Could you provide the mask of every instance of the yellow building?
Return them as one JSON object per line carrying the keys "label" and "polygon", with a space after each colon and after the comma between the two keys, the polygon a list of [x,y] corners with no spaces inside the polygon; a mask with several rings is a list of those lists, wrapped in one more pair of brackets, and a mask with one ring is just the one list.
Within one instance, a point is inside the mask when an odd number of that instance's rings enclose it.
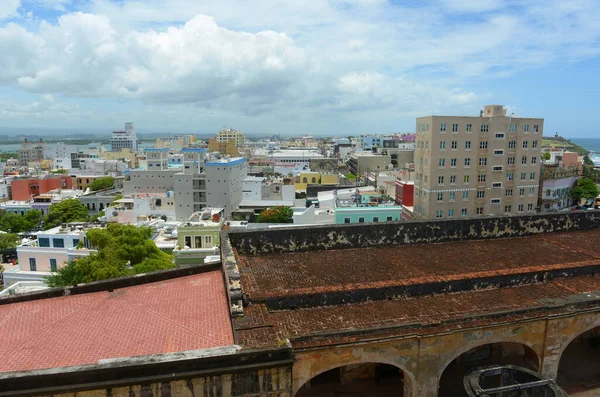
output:
{"label": "yellow building", "polygon": [[124,148],[117,152],[103,152],[102,157],[107,160],[123,160],[128,163],[130,168],[137,168],[139,165],[139,161],[136,153],[129,148]]}
{"label": "yellow building", "polygon": [[313,172],[305,172],[298,175],[295,185],[295,191],[306,191],[307,185],[310,184],[333,185],[337,185],[339,182],[338,175],[336,174]]}
{"label": "yellow building", "polygon": [[232,157],[236,157],[240,155],[239,154],[236,144],[236,139],[231,139],[225,142],[220,142],[215,138],[209,138],[209,151],[214,152],[218,152],[224,155],[228,155]]}

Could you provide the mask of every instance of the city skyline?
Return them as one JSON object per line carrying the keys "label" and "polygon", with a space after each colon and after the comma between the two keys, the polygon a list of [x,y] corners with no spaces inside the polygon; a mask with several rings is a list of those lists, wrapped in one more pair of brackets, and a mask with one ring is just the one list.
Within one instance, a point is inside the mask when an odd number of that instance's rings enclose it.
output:
{"label": "city skyline", "polygon": [[503,104],[516,116],[545,118],[546,135],[557,133],[570,138],[591,138],[597,135],[592,96],[599,67],[600,12],[592,1],[563,2],[532,1],[523,6],[510,1],[471,1],[443,0],[418,3],[385,0],[286,2],[284,7],[273,0],[250,6],[231,1],[201,4],[190,0],[157,1],[59,0],[10,0],[0,3],[0,68],[0,129],[60,128],[98,131],[116,129],[126,121],[134,121],[140,131],[210,134],[227,123],[249,135],[274,134],[352,135],[414,131],[415,117],[450,114],[476,116],[485,104]]}

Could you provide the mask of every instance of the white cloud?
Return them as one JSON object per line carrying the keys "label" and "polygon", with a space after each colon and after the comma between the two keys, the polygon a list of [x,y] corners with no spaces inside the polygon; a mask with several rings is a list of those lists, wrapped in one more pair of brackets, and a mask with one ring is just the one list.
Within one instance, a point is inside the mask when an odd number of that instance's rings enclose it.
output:
{"label": "white cloud", "polygon": [[447,9],[451,11],[457,12],[474,13],[491,11],[496,10],[502,7],[504,2],[501,0],[441,0],[442,5]]}
{"label": "white cloud", "polygon": [[18,15],[18,10],[20,6],[21,0],[2,0],[0,3],[0,20],[7,18],[13,17]]}

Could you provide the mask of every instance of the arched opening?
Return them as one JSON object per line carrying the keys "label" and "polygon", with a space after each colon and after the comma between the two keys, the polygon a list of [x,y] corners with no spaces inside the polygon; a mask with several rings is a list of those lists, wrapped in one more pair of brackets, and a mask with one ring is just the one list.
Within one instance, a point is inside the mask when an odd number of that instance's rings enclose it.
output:
{"label": "arched opening", "polygon": [[[476,347],[462,354],[453,360],[444,370],[440,378],[438,396],[443,397],[466,397],[468,396],[464,388],[463,381],[464,377],[475,369],[494,364],[501,365],[514,365],[526,368],[534,371],[538,371],[539,361],[537,354],[529,347],[520,343],[506,342],[500,343],[488,344]],[[496,380],[492,379],[488,382],[500,381],[500,377]],[[488,384],[487,387],[492,387],[492,384]]]}
{"label": "arched opening", "polygon": [[559,364],[558,372],[556,380],[558,384],[570,395],[581,391],[596,390],[596,393],[600,392],[600,326],[584,332],[574,339],[566,348],[563,352]]}
{"label": "arched opening", "polygon": [[335,368],[324,372],[312,378],[301,387],[295,397],[337,397],[341,396],[382,397],[400,397],[404,396],[405,384],[404,386],[405,379],[403,371],[394,365],[375,363],[361,363]]}

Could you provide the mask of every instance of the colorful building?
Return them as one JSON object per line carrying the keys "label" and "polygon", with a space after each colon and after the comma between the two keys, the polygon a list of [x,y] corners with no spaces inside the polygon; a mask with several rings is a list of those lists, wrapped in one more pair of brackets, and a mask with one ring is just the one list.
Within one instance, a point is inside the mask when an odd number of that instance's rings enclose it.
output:
{"label": "colorful building", "polygon": [[177,229],[178,246],[173,250],[174,260],[177,266],[186,266],[202,264],[207,256],[212,255],[217,255],[219,252],[221,229],[224,223],[224,208],[206,208],[201,211],[193,214],[185,221],[180,224]]}
{"label": "colorful building", "polygon": [[16,201],[27,201],[34,197],[56,189],[73,189],[73,184],[71,176],[62,175],[58,176],[53,175],[42,179],[15,179],[11,181],[11,185],[12,199]]}

